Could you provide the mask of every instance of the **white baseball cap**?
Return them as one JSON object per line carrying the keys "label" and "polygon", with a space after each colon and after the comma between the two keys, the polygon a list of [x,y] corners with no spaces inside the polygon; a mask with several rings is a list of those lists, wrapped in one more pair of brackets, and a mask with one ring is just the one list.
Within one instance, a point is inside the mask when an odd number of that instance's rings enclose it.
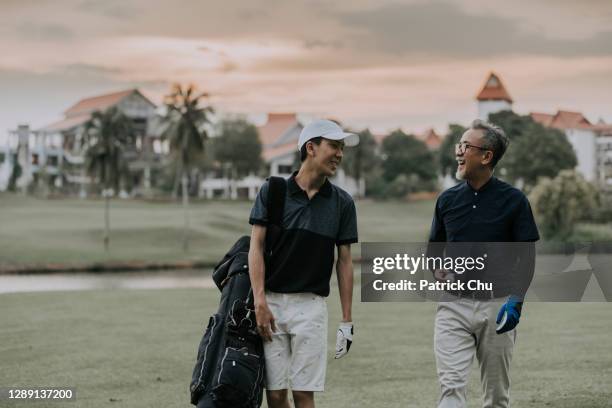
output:
{"label": "white baseball cap", "polygon": [[314,138],[321,137],[331,140],[344,140],[345,146],[349,147],[356,146],[359,142],[359,138],[356,134],[344,132],[342,128],[336,123],[330,120],[324,119],[319,119],[310,123],[303,128],[300,134],[298,142],[298,150],[300,150],[305,143]]}

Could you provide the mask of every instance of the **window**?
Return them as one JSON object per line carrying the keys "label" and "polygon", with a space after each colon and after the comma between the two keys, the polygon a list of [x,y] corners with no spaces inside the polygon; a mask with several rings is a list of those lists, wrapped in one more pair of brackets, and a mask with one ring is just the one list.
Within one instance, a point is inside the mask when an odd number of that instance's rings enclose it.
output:
{"label": "window", "polygon": [[47,162],[49,166],[58,166],[58,156],[50,156],[47,158]]}

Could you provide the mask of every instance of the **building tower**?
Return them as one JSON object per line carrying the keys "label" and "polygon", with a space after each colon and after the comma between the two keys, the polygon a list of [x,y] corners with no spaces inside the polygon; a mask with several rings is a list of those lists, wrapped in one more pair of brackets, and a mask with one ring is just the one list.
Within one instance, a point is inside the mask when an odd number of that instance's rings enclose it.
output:
{"label": "building tower", "polygon": [[478,118],[487,121],[489,114],[507,110],[512,110],[512,105],[513,101],[503,84],[499,76],[492,72],[491,72],[480,91],[476,97],[478,106]]}

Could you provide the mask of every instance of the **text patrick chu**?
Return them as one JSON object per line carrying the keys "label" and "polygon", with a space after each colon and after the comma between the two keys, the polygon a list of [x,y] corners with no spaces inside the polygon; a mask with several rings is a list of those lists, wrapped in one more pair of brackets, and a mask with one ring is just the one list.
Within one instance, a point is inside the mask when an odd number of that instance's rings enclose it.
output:
{"label": "text patrick chu", "polygon": [[475,271],[483,271],[486,267],[486,254],[480,257],[456,257],[426,256],[422,254],[416,257],[405,254],[397,254],[392,257],[375,257],[372,261],[372,272],[376,275],[380,275],[387,271],[402,272],[413,275],[420,271],[446,271],[445,281],[421,279],[416,280],[406,279],[401,279],[390,282],[378,278],[372,282],[373,289],[377,291],[421,291],[425,290],[438,291],[463,291],[468,290],[472,291],[493,290],[493,284],[489,282],[484,282],[478,279],[462,280],[455,279],[466,272]]}

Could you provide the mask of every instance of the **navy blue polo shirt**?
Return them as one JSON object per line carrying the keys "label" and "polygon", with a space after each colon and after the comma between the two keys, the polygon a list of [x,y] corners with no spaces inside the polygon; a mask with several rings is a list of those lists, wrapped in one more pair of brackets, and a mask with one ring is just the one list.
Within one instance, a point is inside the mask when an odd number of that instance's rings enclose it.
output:
{"label": "navy blue polo shirt", "polygon": [[[294,293],[309,292],[328,297],[330,290],[329,284],[333,268],[335,245],[358,243],[356,211],[352,197],[343,190],[326,180],[317,193],[310,199],[295,181],[296,172],[287,181],[286,197],[282,223],[282,233],[272,252],[272,256],[267,260],[265,284],[266,289],[278,293]],[[249,224],[268,225],[267,206],[269,183],[265,182],[259,192],[249,218]]]}
{"label": "navy blue polo shirt", "polygon": [[[429,238],[429,242],[456,242],[479,243],[468,247],[458,246],[447,248],[452,256],[480,256],[484,253],[488,254],[487,266],[484,271],[467,273],[456,278],[462,280],[475,278],[494,283],[494,292],[496,297],[512,294],[525,294],[533,275],[532,267],[517,263],[520,257],[516,251],[516,246],[486,245],[486,243],[523,242],[533,242],[539,240],[539,235],[529,202],[522,191],[492,176],[487,183],[478,190],[473,189],[467,182],[463,182],[443,192],[437,200]],[[432,256],[441,249],[432,250]]]}
{"label": "navy blue polo shirt", "polygon": [[539,240],[539,235],[529,202],[522,191],[492,176],[487,183],[478,190],[474,190],[467,182],[463,182],[443,192],[437,200],[429,238],[429,242],[516,242],[535,241]]}

